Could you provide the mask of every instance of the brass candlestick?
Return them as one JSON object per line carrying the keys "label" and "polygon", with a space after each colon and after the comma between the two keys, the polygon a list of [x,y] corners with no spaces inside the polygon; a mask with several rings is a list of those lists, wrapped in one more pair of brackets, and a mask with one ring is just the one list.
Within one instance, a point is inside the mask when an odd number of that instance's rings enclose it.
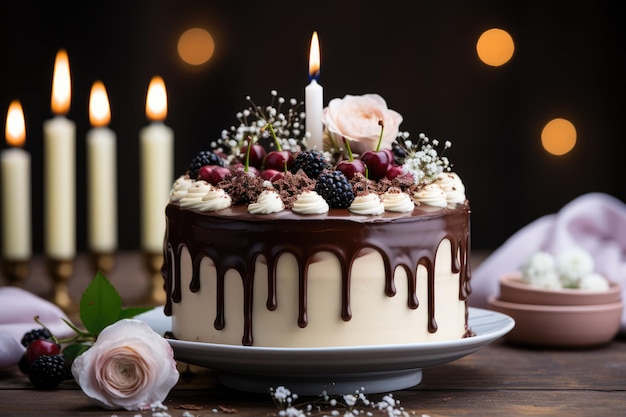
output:
{"label": "brass candlestick", "polygon": [[115,264],[115,254],[111,253],[100,253],[96,252],[91,254],[91,261],[93,268],[97,271],[101,271],[106,276],[113,268]]}
{"label": "brass candlestick", "polygon": [[157,306],[165,304],[166,296],[164,288],[164,280],[161,272],[164,260],[163,255],[159,253],[144,253],[144,262],[149,274],[149,280],[150,284],[149,289],[148,302]]}
{"label": "brass candlestick", "polygon": [[2,262],[2,266],[3,274],[9,285],[18,287],[22,287],[24,280],[28,274],[29,268],[29,260],[18,260],[4,259]]}
{"label": "brass candlestick", "polygon": [[49,275],[51,276],[53,283],[53,302],[65,311],[68,311],[73,307],[69,293],[68,282],[72,275],[74,270],[73,259],[49,259],[47,263]]}

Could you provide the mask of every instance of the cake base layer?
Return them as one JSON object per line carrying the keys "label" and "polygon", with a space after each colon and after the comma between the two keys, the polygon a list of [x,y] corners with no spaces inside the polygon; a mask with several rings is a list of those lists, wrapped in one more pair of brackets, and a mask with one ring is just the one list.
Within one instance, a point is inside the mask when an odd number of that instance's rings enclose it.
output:
{"label": "cake base layer", "polygon": [[469,209],[466,204],[449,208],[417,207],[413,213],[376,216],[353,216],[337,215],[303,216],[279,214],[260,217],[233,212],[235,208],[213,213],[200,213],[171,204],[167,208],[168,225],[165,254],[166,313],[173,316],[173,334],[177,339],[224,344],[276,347],[327,347],[413,343],[460,339],[470,334],[467,324],[467,297],[469,293]]}

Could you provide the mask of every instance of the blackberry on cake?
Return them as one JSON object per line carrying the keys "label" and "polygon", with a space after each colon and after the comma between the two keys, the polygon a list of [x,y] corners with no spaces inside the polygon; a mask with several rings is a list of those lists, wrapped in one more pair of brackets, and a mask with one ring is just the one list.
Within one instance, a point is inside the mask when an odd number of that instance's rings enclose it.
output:
{"label": "blackberry on cake", "polygon": [[316,179],[325,169],[329,168],[327,161],[322,152],[314,149],[312,150],[302,151],[296,156],[291,168],[292,173],[296,173],[301,169],[309,178]]}
{"label": "blackberry on cake", "polygon": [[188,170],[190,178],[195,179],[198,177],[198,172],[203,166],[212,165],[223,166],[223,163],[220,157],[215,153],[211,151],[203,150],[198,153],[193,159],[189,165]]}
{"label": "blackberry on cake", "polygon": [[340,171],[327,171],[320,174],[316,184],[315,191],[319,194],[326,200],[330,207],[339,208],[348,208],[355,199],[355,195],[352,186],[345,175]]}

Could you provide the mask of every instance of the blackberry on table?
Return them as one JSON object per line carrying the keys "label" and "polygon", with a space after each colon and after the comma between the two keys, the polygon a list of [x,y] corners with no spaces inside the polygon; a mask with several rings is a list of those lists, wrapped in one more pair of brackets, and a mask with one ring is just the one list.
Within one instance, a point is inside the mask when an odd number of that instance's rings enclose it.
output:
{"label": "blackberry on table", "polygon": [[307,176],[313,179],[317,179],[320,174],[328,167],[328,163],[325,158],[322,152],[315,150],[307,150],[301,152],[296,156],[292,165],[291,172],[295,174],[301,169],[305,172]]}
{"label": "blackberry on table", "polygon": [[205,150],[198,153],[193,159],[189,165],[188,169],[189,175],[191,179],[197,179],[199,169],[207,165],[214,165],[223,166],[223,162],[221,158],[216,154],[207,150]]}
{"label": "blackberry on table", "polygon": [[68,373],[67,367],[64,357],[60,354],[56,354],[54,355],[42,355],[35,360],[28,371],[28,377],[35,387],[41,389],[55,389],[67,377]]}
{"label": "blackberry on table", "polygon": [[324,171],[319,176],[314,190],[323,197],[331,208],[347,208],[351,205],[355,198],[355,195],[352,186],[346,176],[340,171],[333,170],[335,171]]}
{"label": "blackberry on table", "polygon": [[26,348],[29,344],[38,339],[44,339],[51,340],[53,339],[52,335],[48,329],[44,328],[40,328],[38,329],[34,329],[24,334],[21,340],[21,344]]}

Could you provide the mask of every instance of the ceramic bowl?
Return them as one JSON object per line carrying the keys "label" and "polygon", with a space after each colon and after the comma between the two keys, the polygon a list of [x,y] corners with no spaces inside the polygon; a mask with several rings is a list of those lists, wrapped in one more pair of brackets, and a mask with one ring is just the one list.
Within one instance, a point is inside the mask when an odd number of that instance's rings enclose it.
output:
{"label": "ceramic bowl", "polygon": [[560,347],[589,347],[608,343],[616,336],[620,328],[623,305],[621,301],[601,304],[566,306],[527,304],[504,301],[493,296],[487,300],[491,309],[512,317],[515,321],[515,327],[505,337],[507,341],[526,345]]}
{"label": "ceramic bowl", "polygon": [[552,290],[536,288],[522,281],[521,274],[517,273],[511,273],[500,278],[500,291],[499,300],[514,303],[544,305],[565,306],[592,305],[614,303],[621,301],[621,287],[618,283],[610,282],[610,286],[608,291],[592,291],[576,289],[566,289]]}

